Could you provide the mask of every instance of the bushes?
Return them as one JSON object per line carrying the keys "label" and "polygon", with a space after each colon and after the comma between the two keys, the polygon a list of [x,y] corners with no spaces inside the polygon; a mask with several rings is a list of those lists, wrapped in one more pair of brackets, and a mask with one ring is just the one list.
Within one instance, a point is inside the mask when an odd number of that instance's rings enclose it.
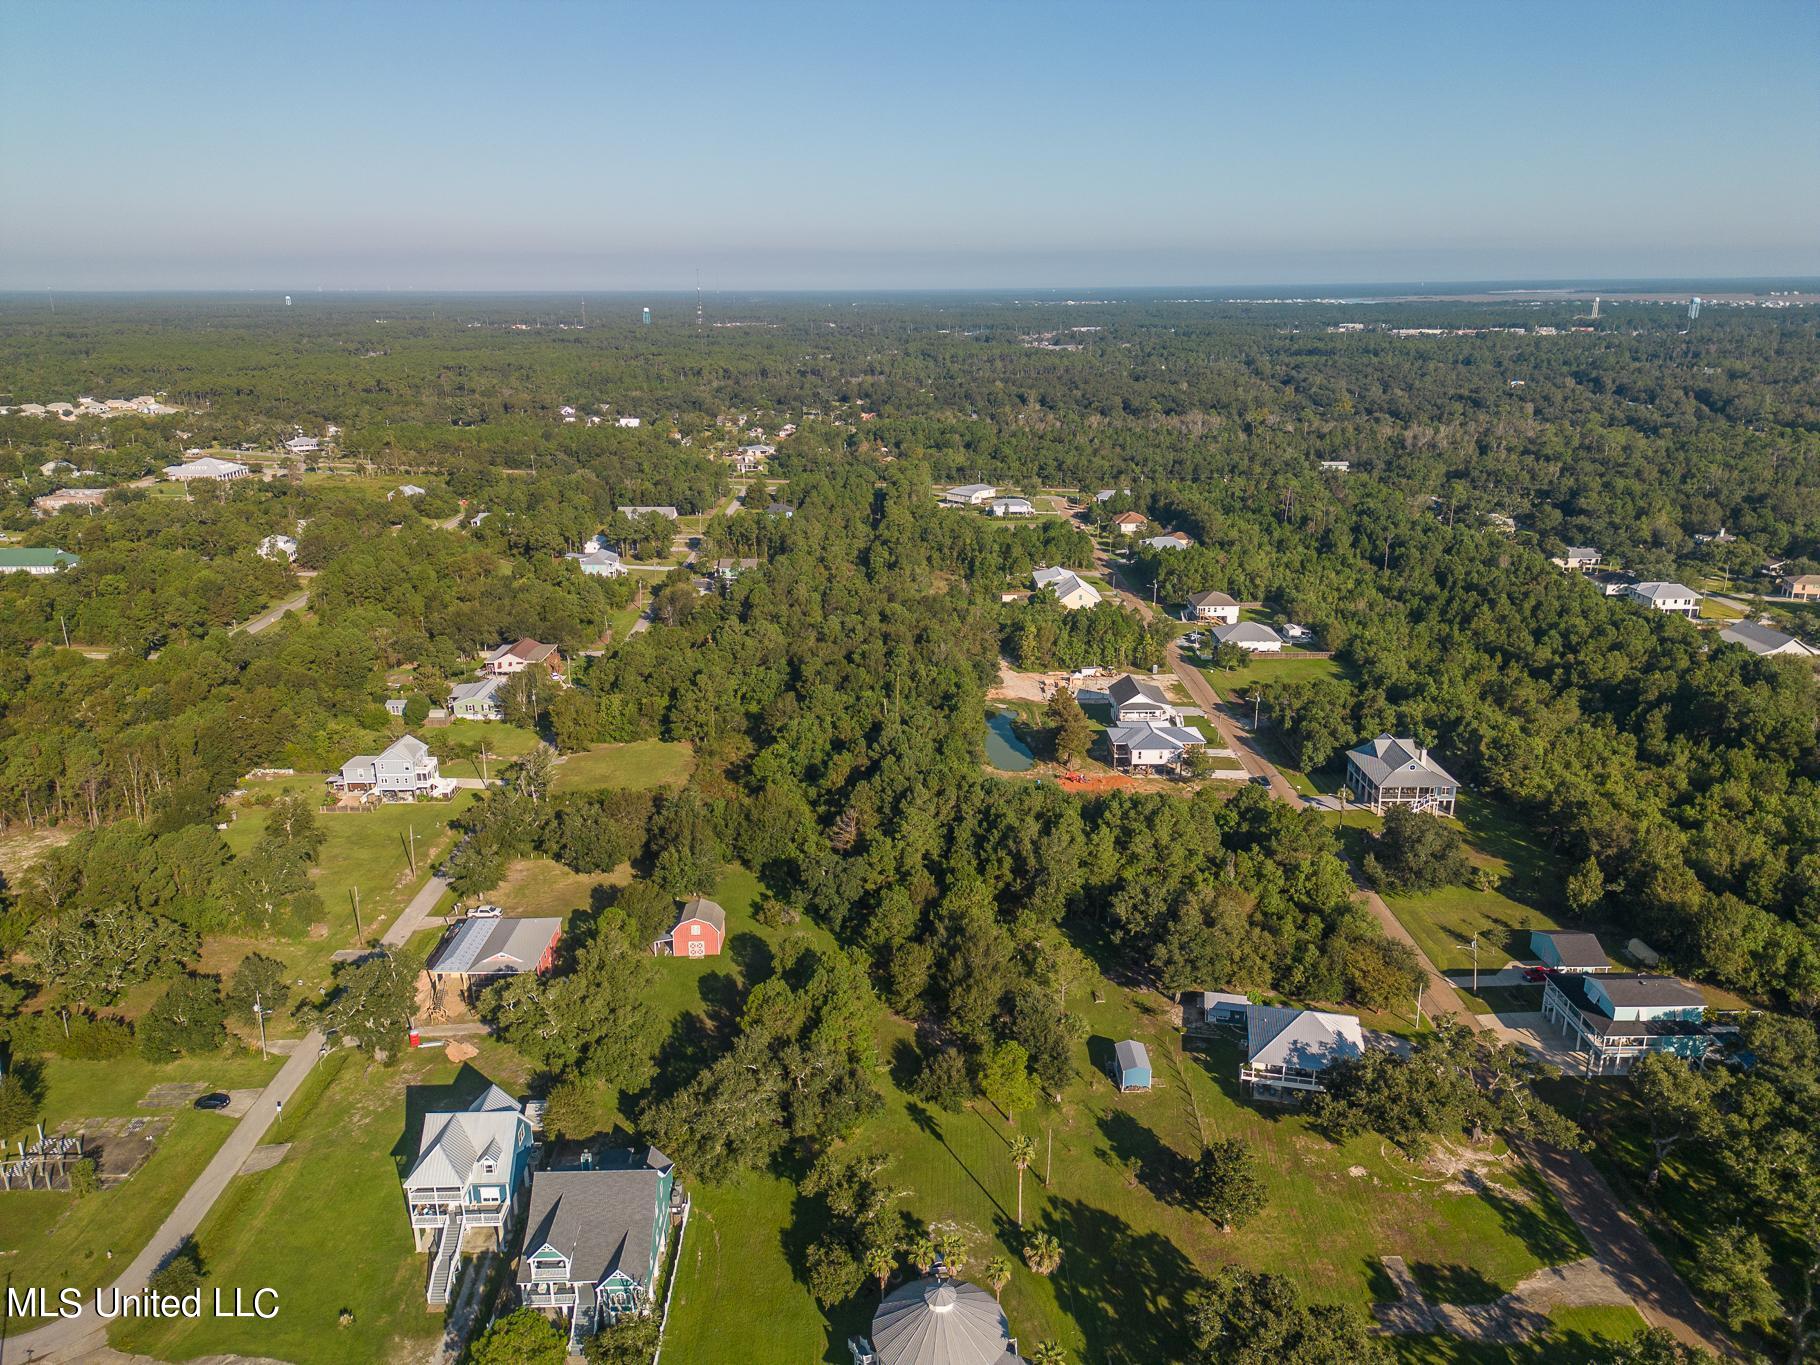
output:
{"label": "bushes", "polygon": [[1390,806],[1385,815],[1382,830],[1374,839],[1363,863],[1366,874],[1380,889],[1405,892],[1430,890],[1445,885],[1465,885],[1473,873],[1461,831],[1435,815],[1417,812],[1402,806]]}
{"label": "bushes", "polygon": [[169,1061],[184,1055],[218,1051],[227,1040],[226,1022],[227,1008],[215,977],[187,975],[178,979],[144,1016],[138,1032],[141,1055],[153,1062]]}
{"label": "bushes", "polygon": [[15,1054],[49,1054],[73,1060],[91,1061],[105,1060],[129,1054],[134,1048],[134,1032],[130,1023],[119,1018],[82,1011],[73,1011],[66,1014],[49,1013],[18,1016],[4,1027],[5,1034]]}

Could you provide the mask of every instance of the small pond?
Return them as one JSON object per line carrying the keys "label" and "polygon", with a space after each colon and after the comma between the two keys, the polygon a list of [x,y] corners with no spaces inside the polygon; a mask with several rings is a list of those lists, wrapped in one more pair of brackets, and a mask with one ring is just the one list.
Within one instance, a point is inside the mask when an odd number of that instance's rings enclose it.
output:
{"label": "small pond", "polygon": [[1014,729],[1012,712],[994,709],[987,714],[986,758],[989,765],[1001,771],[1018,772],[1030,769],[1034,763],[1033,751],[1021,740]]}

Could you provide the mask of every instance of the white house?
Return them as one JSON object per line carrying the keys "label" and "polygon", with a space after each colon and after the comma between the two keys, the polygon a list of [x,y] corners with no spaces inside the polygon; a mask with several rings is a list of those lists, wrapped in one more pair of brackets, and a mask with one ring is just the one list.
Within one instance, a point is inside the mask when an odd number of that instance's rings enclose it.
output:
{"label": "white house", "polygon": [[23,573],[33,576],[49,576],[76,565],[80,562],[75,554],[54,548],[34,548],[0,547],[0,573]]}
{"label": "white house", "polygon": [[483,672],[502,677],[518,673],[532,665],[543,665],[553,678],[560,680],[564,672],[563,660],[556,646],[539,642],[528,638],[523,638],[511,644],[500,646],[488,653],[483,659]]}
{"label": "white house", "polygon": [[1260,653],[1278,653],[1285,647],[1282,638],[1270,627],[1257,622],[1240,622],[1215,626],[1209,633],[1218,644],[1232,644],[1249,652]]}
{"label": "white house", "polygon": [[1551,562],[1560,567],[1573,572],[1585,572],[1598,567],[1602,562],[1602,554],[1597,548],[1584,546],[1571,546],[1566,548],[1563,554],[1552,558]]}
{"label": "white house", "polygon": [[656,514],[673,521],[679,519],[679,511],[674,505],[620,505],[616,509],[619,514],[633,520],[649,514]]}
{"label": "white house", "polygon": [[1190,621],[1214,621],[1229,625],[1237,624],[1239,616],[1239,604],[1230,596],[1220,591],[1204,591],[1189,595],[1183,618]]}
{"label": "white house", "polygon": [[1346,786],[1355,801],[1381,813],[1389,805],[1406,805],[1417,811],[1433,811],[1452,816],[1458,791],[1458,782],[1432,759],[1428,750],[1411,739],[1402,739],[1383,734],[1347,754]]}
{"label": "white house", "polygon": [[1046,587],[1053,591],[1059,603],[1068,610],[1090,608],[1099,604],[1101,596],[1095,588],[1083,580],[1074,571],[1057,567],[1038,567],[1032,574],[1034,588],[1038,593]]}
{"label": "white house", "polygon": [[189,462],[165,467],[163,473],[166,478],[175,481],[226,481],[246,477],[251,471],[247,465],[211,456],[206,456]]}
{"label": "white house", "polygon": [[1623,593],[1628,600],[1664,613],[1681,615],[1691,619],[1699,615],[1700,595],[1692,589],[1677,582],[1646,581],[1632,584]]}
{"label": "white house", "polygon": [[1246,1009],[1246,1057],[1239,1068],[1240,1083],[1257,1091],[1295,1099],[1324,1089],[1320,1075],[1335,1063],[1363,1056],[1365,1045],[1359,1020],[1355,1016],[1311,1010],[1252,1005]]}
{"label": "white house", "polygon": [[422,487],[411,483],[401,485],[387,495],[387,500],[391,501],[396,495],[408,498],[422,496],[428,491]]}
{"label": "white house", "polygon": [[990,514],[995,517],[1028,516],[1033,515],[1036,509],[1028,499],[1016,496],[995,498],[989,505]]}
{"label": "white house", "polygon": [[373,794],[384,800],[410,800],[422,797],[446,797],[454,791],[455,782],[440,775],[438,760],[421,740],[407,734],[397,740],[379,755],[361,755],[348,760],[328,782],[340,793]]}
{"label": "white house", "polygon": [[1112,518],[1112,524],[1121,535],[1128,537],[1134,535],[1148,524],[1148,519],[1142,514],[1135,511],[1127,511],[1118,514]]}
{"label": "white house", "polygon": [[320,442],[318,438],[300,435],[285,442],[285,449],[291,454],[300,456],[318,453],[320,449]]}
{"label": "white house", "polygon": [[625,575],[628,571],[623,564],[618,553],[608,548],[596,548],[582,554],[575,554],[568,556],[577,561],[584,575],[612,578]]}
{"label": "white house", "polygon": [[991,502],[997,495],[997,488],[991,485],[981,484],[967,484],[949,488],[940,499],[946,504],[954,506],[980,506]]}
{"label": "white house", "polygon": [[257,547],[257,552],[261,557],[272,560],[282,557],[288,561],[294,562],[297,556],[298,545],[294,537],[279,534],[265,536]]}
{"label": "white house", "polygon": [[1168,532],[1163,534],[1140,541],[1141,545],[1160,551],[1183,550],[1191,547],[1193,543],[1190,538],[1180,532]]}
{"label": "white house", "polygon": [[1189,749],[1206,745],[1206,738],[1198,731],[1181,725],[1144,722],[1139,724],[1113,726],[1106,731],[1113,768],[1124,771],[1171,771],[1177,768]]}
{"label": "white house", "polygon": [[637,417],[622,416],[615,419],[615,425],[620,428],[637,428],[641,426],[641,419]]}
{"label": "white house", "polygon": [[1134,725],[1152,722],[1179,726],[1181,714],[1158,685],[1135,675],[1125,674],[1114,680],[1106,690],[1116,723],[1120,725]]}
{"label": "white house", "polygon": [[1318,462],[1322,471],[1345,473],[1350,471],[1350,461],[1341,459],[1323,459]]}
{"label": "white house", "polygon": [[1767,657],[1820,657],[1820,652],[1793,636],[1769,627],[1746,621],[1737,621],[1719,631],[1719,639],[1740,645],[1756,655]]}

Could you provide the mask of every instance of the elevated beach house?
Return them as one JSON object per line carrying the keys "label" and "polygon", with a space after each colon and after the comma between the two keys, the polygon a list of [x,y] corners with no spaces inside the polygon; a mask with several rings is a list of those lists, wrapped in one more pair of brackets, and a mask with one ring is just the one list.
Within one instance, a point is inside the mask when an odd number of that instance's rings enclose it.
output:
{"label": "elevated beach house", "polygon": [[417,1155],[402,1183],[415,1249],[432,1253],[427,1298],[431,1306],[445,1305],[458,1261],[470,1239],[495,1247],[525,1183],[534,1143],[531,1126],[520,1105],[496,1086],[489,1085],[465,1110],[424,1114]]}
{"label": "elevated beach house", "polygon": [[1432,758],[1427,748],[1411,740],[1383,734],[1347,753],[1346,785],[1354,801],[1380,813],[1390,805],[1404,805],[1418,811],[1429,811],[1445,815],[1453,815],[1459,784]]}

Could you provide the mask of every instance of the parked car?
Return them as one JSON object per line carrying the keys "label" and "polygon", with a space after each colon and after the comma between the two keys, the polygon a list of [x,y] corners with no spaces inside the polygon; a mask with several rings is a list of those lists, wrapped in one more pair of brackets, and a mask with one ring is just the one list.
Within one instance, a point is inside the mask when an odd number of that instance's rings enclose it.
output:
{"label": "parked car", "polygon": [[482,904],[476,906],[467,913],[469,918],[496,919],[501,917],[502,913],[501,907],[491,904]]}
{"label": "parked car", "polygon": [[204,1095],[195,1100],[193,1105],[195,1109],[208,1111],[225,1109],[232,1103],[231,1098],[226,1092],[213,1092]]}
{"label": "parked car", "polygon": [[1523,978],[1526,983],[1535,984],[1540,984],[1546,981],[1549,975],[1548,969],[1541,967],[1524,968]]}
{"label": "parked car", "polygon": [[1267,788],[1271,786],[1271,778],[1266,774],[1260,774],[1252,776],[1250,780],[1251,785],[1263,787]]}

